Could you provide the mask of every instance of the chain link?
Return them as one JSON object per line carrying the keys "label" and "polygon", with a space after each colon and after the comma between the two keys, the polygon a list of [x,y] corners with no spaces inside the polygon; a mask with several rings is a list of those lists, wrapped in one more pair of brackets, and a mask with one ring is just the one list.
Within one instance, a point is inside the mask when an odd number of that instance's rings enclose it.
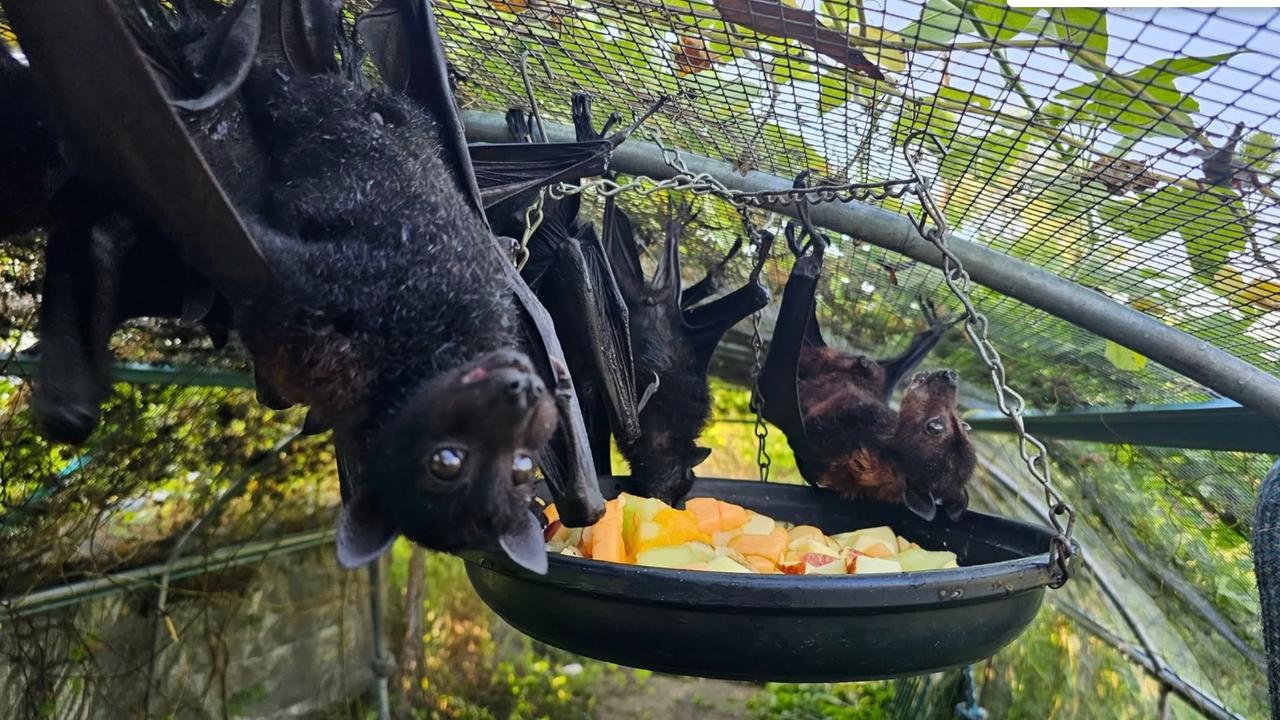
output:
{"label": "chain link", "polygon": [[[1019,452],[1030,473],[1042,486],[1049,511],[1048,520],[1057,534],[1051,543],[1050,558],[1056,577],[1051,587],[1060,587],[1068,580],[1072,551],[1071,535],[1076,515],[1052,484],[1046,445],[1026,430],[1023,417],[1025,399],[1007,384],[1005,369],[999,354],[988,338],[989,320],[976,309],[970,296],[971,278],[948,243],[948,229],[945,217],[936,204],[918,165],[926,139],[945,157],[946,151],[941,142],[931,133],[918,130],[909,135],[903,146],[904,155],[915,181],[916,194],[921,204],[921,217],[913,220],[920,234],[942,254],[944,281],[965,310],[964,329],[988,369],[1000,412],[1012,420],[1018,437]],[[921,142],[921,148],[913,154],[911,148],[914,141]],[[1060,519],[1065,514],[1066,522]]]}
{"label": "chain link", "polygon": [[[558,184],[547,187],[526,215],[526,230],[518,254],[527,260],[527,241],[542,219],[542,202],[546,195],[557,200],[589,190],[608,198],[628,191],[644,198],[660,191],[682,191],[718,197],[742,211],[749,207],[770,209],[799,203],[852,202],[916,196],[921,205],[921,216],[912,220],[920,234],[942,254],[945,284],[965,309],[964,329],[989,371],[999,410],[1012,420],[1017,434],[1019,453],[1033,477],[1041,484],[1049,511],[1048,519],[1056,534],[1050,545],[1050,562],[1055,576],[1049,587],[1059,588],[1068,580],[1073,549],[1072,541],[1075,513],[1052,484],[1046,445],[1026,431],[1023,415],[1026,400],[1007,384],[1006,372],[999,354],[988,338],[989,322],[975,307],[970,296],[972,282],[962,263],[948,245],[948,226],[918,165],[928,140],[944,158],[947,150],[929,131],[917,130],[909,135],[902,148],[913,177],[872,183],[851,183],[751,192],[732,190],[710,174],[690,172],[678,149],[667,146],[654,137],[666,163],[675,173],[670,179],[660,181],[641,175],[621,182],[603,177],[572,184]],[[762,480],[768,479],[770,459],[764,445],[768,430],[760,414],[758,381],[762,364],[763,344],[759,330],[761,312],[752,315],[753,383],[752,410],[756,412],[757,459]]]}

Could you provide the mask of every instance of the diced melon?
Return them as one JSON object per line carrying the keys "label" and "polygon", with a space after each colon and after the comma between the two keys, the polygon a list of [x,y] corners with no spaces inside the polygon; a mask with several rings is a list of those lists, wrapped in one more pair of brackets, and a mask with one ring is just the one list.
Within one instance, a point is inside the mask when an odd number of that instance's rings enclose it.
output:
{"label": "diced melon", "polygon": [[652,567],[667,568],[678,568],[699,562],[708,562],[715,557],[715,551],[708,545],[697,542],[693,542],[680,545],[656,547],[645,550],[636,554],[636,564]]}
{"label": "diced melon", "polygon": [[706,562],[696,562],[683,566],[678,569],[690,570],[707,571],[711,569]]}
{"label": "diced melon", "polygon": [[583,557],[582,553],[575,547],[570,546],[562,549],[558,552],[563,555],[575,557]]}
{"label": "diced melon", "polygon": [[743,526],[748,520],[748,511],[740,506],[724,502],[720,500],[718,506],[722,531],[727,530],[731,530]]}
{"label": "diced melon", "polygon": [[693,498],[686,501],[685,506],[688,511],[692,512],[697,519],[698,528],[706,534],[711,535],[721,530],[721,520],[719,510],[719,501],[711,498]]}
{"label": "diced melon", "polygon": [[905,538],[900,535],[896,537],[897,551],[899,553],[906,551],[912,543]]}
{"label": "diced melon", "polygon": [[591,552],[592,540],[594,533],[594,526],[584,528],[577,547],[583,556],[588,558],[592,557]]}
{"label": "diced melon", "polygon": [[634,496],[625,496],[629,499],[623,506],[623,534],[624,542],[629,551],[634,555],[635,535],[640,523],[644,521],[651,521],[658,512],[667,506],[662,500],[651,498],[642,498]]}
{"label": "diced melon", "polygon": [[550,504],[543,508],[543,514],[549,524],[558,520],[559,518],[558,510],[554,504]]}
{"label": "diced melon", "polygon": [[762,535],[769,535],[775,528],[775,522],[769,517],[755,513],[750,513],[747,522],[741,528],[743,534]]}
{"label": "diced melon", "polygon": [[732,529],[713,533],[711,537],[711,544],[717,547],[728,546],[732,539],[742,534],[739,529]]}
{"label": "diced melon", "polygon": [[747,555],[746,559],[755,571],[759,573],[776,573],[780,572],[776,564],[767,558],[756,555]]}
{"label": "diced melon", "polygon": [[903,568],[898,561],[891,559],[877,558],[864,555],[854,557],[852,564],[852,573],[858,575],[892,573],[902,572]]}
{"label": "diced melon", "polygon": [[744,533],[730,540],[728,547],[744,555],[756,555],[770,560],[775,563],[781,560],[786,549],[786,531],[780,528],[776,528],[768,534],[752,534]]}
{"label": "diced melon", "polygon": [[723,572],[752,573],[753,569],[749,568],[729,557],[725,556],[718,556],[707,563],[707,569],[712,571]]}
{"label": "diced melon", "polygon": [[794,543],[798,540],[807,537],[823,537],[822,531],[814,526],[806,525],[799,525],[788,530],[788,545]]}
{"label": "diced melon", "polygon": [[789,544],[787,548],[788,551],[802,554],[812,552],[835,556],[840,554],[838,547],[833,548],[831,544],[827,542],[826,538],[819,536],[810,536],[808,537],[803,537]]}
{"label": "diced melon", "polygon": [[554,531],[551,536],[547,541],[547,547],[548,551],[555,553],[559,552],[566,547],[572,544],[570,541],[573,536],[573,529],[568,528],[561,524],[556,526]]}
{"label": "diced melon", "polygon": [[897,554],[897,548],[896,537],[886,542],[882,537],[865,534],[856,535],[849,547],[859,552],[873,557],[888,558]]}
{"label": "diced melon", "polygon": [[627,554],[622,533],[622,519],[623,515],[622,506],[625,500],[615,499],[607,502],[605,514],[593,527],[591,542],[591,558],[598,560],[620,563],[626,562]]}
{"label": "diced melon", "polygon": [[920,549],[910,549],[900,554],[897,559],[904,571],[923,571],[944,569],[957,567],[956,554],[949,551],[931,551]]}

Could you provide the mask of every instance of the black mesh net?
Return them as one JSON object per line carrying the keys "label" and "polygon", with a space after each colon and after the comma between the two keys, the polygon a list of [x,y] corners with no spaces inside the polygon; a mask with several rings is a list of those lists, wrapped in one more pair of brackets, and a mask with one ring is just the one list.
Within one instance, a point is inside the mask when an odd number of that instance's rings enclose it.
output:
{"label": "black mesh net", "polygon": [[[491,119],[528,102],[518,67],[526,51],[534,95],[547,123],[568,123],[571,92],[591,92],[600,111],[637,115],[663,94],[675,97],[628,142],[663,146],[788,179],[805,169],[833,184],[909,178],[901,147],[909,132],[927,129],[948,149],[944,160],[928,159],[924,170],[957,238],[981,244],[1092,289],[1272,373],[1280,356],[1280,206],[1274,177],[1280,162],[1280,12],[1268,9],[1015,9],[981,0],[818,0],[452,0],[435,5],[467,119]],[[161,323],[135,322],[114,340],[123,376],[92,440],[77,450],[48,445],[32,433],[26,408],[39,285],[41,237],[10,239],[0,248],[0,373],[0,597],[12,601],[39,590],[164,560],[175,541],[250,469],[252,477],[197,535],[190,556],[237,544],[282,538],[327,526],[338,498],[327,438],[302,438],[278,447],[301,423],[300,411],[273,412],[256,405],[238,348],[216,351],[198,331]],[[1273,458],[1257,454],[1055,441],[1056,477],[1083,517],[1082,541],[1108,577],[1086,572],[1053,600],[1100,622],[1137,648],[1143,646],[1098,588],[1106,583],[1136,612],[1171,668],[1249,718],[1265,713],[1258,604],[1248,545],[1254,497]],[[979,288],[974,294],[1015,386],[1037,410],[1199,402],[1217,394],[1124,348],[1009,297]],[[1061,716],[1092,717],[1089,699],[1114,696],[1118,717],[1149,716],[1161,692],[1132,659],[1083,629],[1077,617],[1046,610],[1032,634],[976,672],[982,702],[1011,716],[1030,716],[1022,692],[1061,696]],[[922,326],[922,300],[956,311],[938,270],[848,236],[837,236],[828,256],[818,315],[829,340],[876,355],[892,355]],[[742,235],[739,211],[720,199],[696,197],[698,219],[682,246],[688,281],[694,281]],[[976,505],[1016,515],[1030,512],[1011,489],[1036,497],[1005,437],[983,437],[985,459],[1011,482],[980,478]],[[985,370],[960,332],[953,332],[925,363],[960,369],[966,406],[989,410],[993,398]],[[640,238],[659,241],[669,193],[629,193],[620,202],[640,220]],[[749,327],[729,335],[716,364],[718,374],[740,384],[750,382]],[[751,448],[744,404],[717,410],[716,438],[734,436],[733,448]],[[765,276],[777,299],[791,261],[777,250]],[[911,198],[878,203],[895,214],[919,212]],[[745,279],[753,247],[729,266],[730,278]],[[783,219],[752,210],[752,223],[780,232]],[[364,0],[346,3],[353,15],[370,7]],[[1046,656],[1077,675],[1042,666]]]}

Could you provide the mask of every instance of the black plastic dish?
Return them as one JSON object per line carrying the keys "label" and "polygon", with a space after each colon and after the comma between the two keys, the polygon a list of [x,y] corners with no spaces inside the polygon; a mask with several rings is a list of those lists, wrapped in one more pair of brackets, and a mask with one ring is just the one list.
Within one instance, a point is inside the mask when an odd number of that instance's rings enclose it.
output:
{"label": "black plastic dish", "polygon": [[[829,492],[801,486],[699,478],[691,496],[707,496],[733,502],[783,521],[815,525],[829,534],[884,524],[927,549],[955,551],[961,568],[939,571],[863,576],[801,577],[655,569],[552,555],[548,575],[537,577],[495,553],[465,555],[468,576],[482,599],[511,625],[539,640],[587,657],[663,672],[712,678],[806,682],[877,679],[933,672],[985,659],[1009,643],[1027,627],[1042,604],[1045,586],[1053,580],[1048,553],[1051,535],[1047,529],[972,511],[954,523],[943,517],[927,523],[900,506],[843,501]],[[608,479],[606,497],[616,496],[618,479]]]}

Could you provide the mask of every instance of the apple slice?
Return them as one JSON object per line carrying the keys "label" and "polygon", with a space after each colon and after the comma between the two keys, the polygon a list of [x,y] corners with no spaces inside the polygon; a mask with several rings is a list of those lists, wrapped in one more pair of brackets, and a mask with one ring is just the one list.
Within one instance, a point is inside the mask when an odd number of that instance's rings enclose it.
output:
{"label": "apple slice", "polygon": [[864,556],[855,556],[852,560],[852,574],[859,575],[893,573],[899,573],[903,571],[901,564],[895,560]]}
{"label": "apple slice", "polygon": [[754,573],[753,569],[749,568],[727,556],[717,556],[707,563],[707,569],[712,571],[721,572],[748,573]]}
{"label": "apple slice", "polygon": [[669,568],[678,568],[698,562],[710,562],[715,556],[715,551],[711,546],[698,542],[692,542],[679,545],[654,547],[640,552],[636,554],[636,564],[650,567]]}
{"label": "apple slice", "polygon": [[957,560],[955,553],[948,551],[931,551],[920,549],[911,549],[901,554],[897,558],[904,571],[925,571],[945,569],[958,567]]}
{"label": "apple slice", "polygon": [[808,553],[820,553],[832,556],[838,556],[841,551],[838,546],[832,547],[834,544],[828,544],[823,537],[810,536],[801,538],[788,546],[789,551],[801,554]]}
{"label": "apple slice", "polygon": [[881,558],[890,558],[897,554],[896,538],[887,542],[881,537],[865,534],[861,534],[855,538],[849,547],[866,555]]}
{"label": "apple slice", "polygon": [[847,574],[845,563],[837,557],[821,553],[806,553],[804,557],[805,575],[840,575]]}
{"label": "apple slice", "polygon": [[778,569],[781,573],[791,575],[801,575],[805,574],[805,562],[801,559],[789,559],[783,561],[778,564]]}
{"label": "apple slice", "polygon": [[766,516],[756,513],[748,511],[748,519],[746,523],[742,525],[740,529],[742,534],[769,535],[774,530],[775,526],[774,520]]}
{"label": "apple slice", "polygon": [[822,531],[816,527],[808,525],[801,525],[788,529],[788,545],[794,543],[803,538],[810,537],[823,537]]}

